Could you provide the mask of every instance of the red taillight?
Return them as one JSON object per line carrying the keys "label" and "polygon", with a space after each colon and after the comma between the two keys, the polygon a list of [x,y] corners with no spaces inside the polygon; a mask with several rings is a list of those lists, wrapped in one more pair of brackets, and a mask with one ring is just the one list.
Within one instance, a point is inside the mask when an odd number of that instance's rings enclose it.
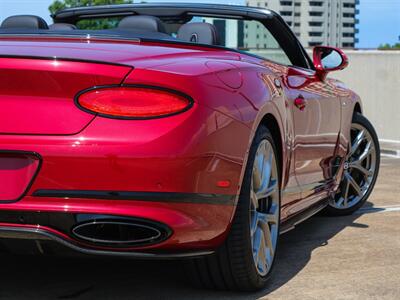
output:
{"label": "red taillight", "polygon": [[187,97],[178,93],[163,89],[147,87],[104,87],[90,90],[80,94],[77,98],[77,103],[85,110],[99,114],[104,116],[120,118],[150,118],[166,116],[182,112],[189,108],[192,104],[191,100]]}

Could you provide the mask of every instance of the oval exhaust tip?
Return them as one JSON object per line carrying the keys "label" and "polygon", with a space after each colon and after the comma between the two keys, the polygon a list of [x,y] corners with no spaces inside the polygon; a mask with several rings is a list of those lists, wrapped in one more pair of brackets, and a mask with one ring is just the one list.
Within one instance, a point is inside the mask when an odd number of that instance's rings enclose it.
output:
{"label": "oval exhaust tip", "polygon": [[78,239],[95,244],[107,245],[117,247],[150,244],[164,240],[168,235],[166,231],[149,224],[139,223],[132,221],[110,220],[95,220],[76,225],[72,230],[72,232]]}

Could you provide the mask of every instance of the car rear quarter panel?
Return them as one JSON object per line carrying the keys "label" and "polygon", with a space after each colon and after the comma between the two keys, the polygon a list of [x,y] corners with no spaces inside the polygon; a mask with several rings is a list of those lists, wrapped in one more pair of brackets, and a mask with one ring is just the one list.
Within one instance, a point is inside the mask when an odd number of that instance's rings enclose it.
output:
{"label": "car rear quarter panel", "polygon": [[[161,86],[183,92],[193,98],[198,105],[207,107],[215,112],[215,124],[220,129],[230,124],[233,130],[226,130],[218,136],[217,143],[221,154],[235,159],[238,163],[235,171],[239,174],[235,186],[239,192],[243,176],[250,146],[256,131],[266,115],[272,115],[279,125],[282,142],[286,142],[284,133],[289,129],[291,121],[288,116],[281,92],[274,85],[275,74],[263,65],[260,60],[250,61],[242,60],[242,56],[238,57],[230,53],[228,56],[199,57],[195,60],[176,61],[144,69],[136,68],[126,79],[124,84],[140,84]],[[284,146],[280,145],[285,159],[281,169],[286,170],[288,157]],[[285,171],[284,183],[288,177]]]}

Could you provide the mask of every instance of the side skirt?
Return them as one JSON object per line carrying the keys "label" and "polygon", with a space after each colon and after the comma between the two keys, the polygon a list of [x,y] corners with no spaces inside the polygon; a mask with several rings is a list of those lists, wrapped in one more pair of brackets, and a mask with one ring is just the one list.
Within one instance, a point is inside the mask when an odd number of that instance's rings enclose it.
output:
{"label": "side skirt", "polygon": [[287,232],[295,228],[295,226],[311,217],[326,207],[329,203],[329,198],[325,198],[299,213],[293,216],[281,223],[280,230],[280,234],[286,233]]}

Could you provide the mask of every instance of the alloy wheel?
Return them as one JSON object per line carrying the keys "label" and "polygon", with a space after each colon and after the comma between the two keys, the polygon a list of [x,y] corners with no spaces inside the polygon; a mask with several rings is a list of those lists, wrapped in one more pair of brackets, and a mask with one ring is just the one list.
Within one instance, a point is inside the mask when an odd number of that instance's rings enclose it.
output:
{"label": "alloy wheel", "polygon": [[267,140],[262,140],[258,147],[255,157],[251,182],[250,200],[250,229],[253,258],[256,269],[259,275],[264,276],[268,274],[272,266],[275,254],[279,232],[279,217],[280,213],[279,196],[279,184],[276,157],[272,144]]}
{"label": "alloy wheel", "polygon": [[345,161],[344,166],[343,178],[337,194],[331,203],[331,206],[338,209],[348,209],[358,204],[371,189],[374,176],[377,170],[377,151],[371,134],[365,127],[360,124],[353,123],[351,127],[351,147]]}

